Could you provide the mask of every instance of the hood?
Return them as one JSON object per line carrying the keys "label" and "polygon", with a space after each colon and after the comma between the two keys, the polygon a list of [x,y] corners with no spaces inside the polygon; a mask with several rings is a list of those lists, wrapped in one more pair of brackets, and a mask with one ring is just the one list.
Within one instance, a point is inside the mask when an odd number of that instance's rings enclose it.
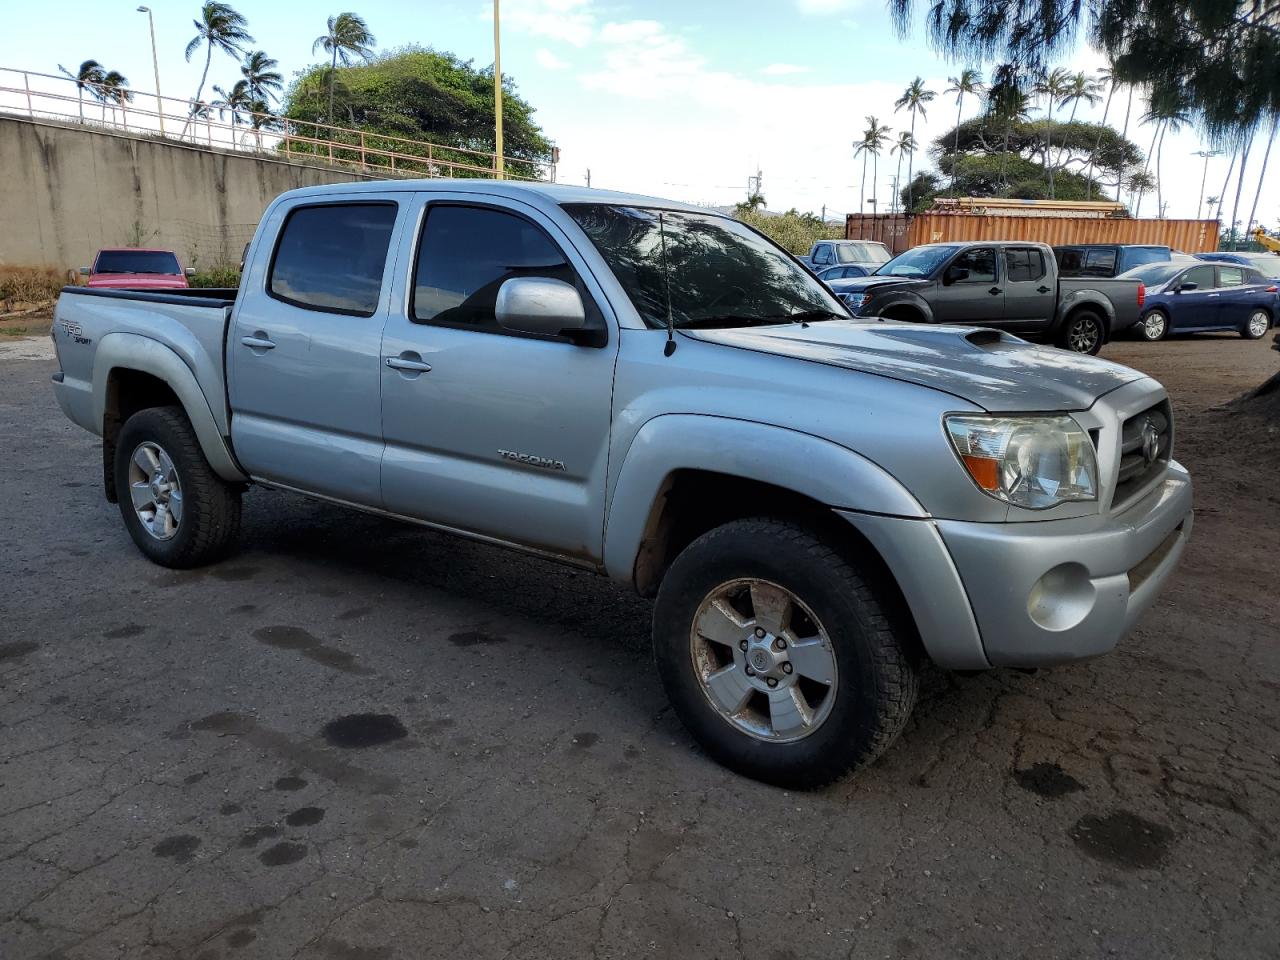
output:
{"label": "hood", "polygon": [[849,278],[831,281],[828,285],[836,292],[841,293],[864,292],[873,288],[896,287],[904,287],[909,288],[929,285],[931,281],[918,279],[870,275],[865,277]]}
{"label": "hood", "polygon": [[90,287],[101,288],[161,289],[184,289],[188,287],[187,279],[184,275],[132,273],[118,274],[117,273],[92,275],[86,285]]}
{"label": "hood", "polygon": [[796,324],[767,327],[686,331],[685,335],[708,342],[861,371],[946,392],[992,412],[1081,410],[1089,408],[1097,398],[1145,375],[1131,368],[1056,348],[1036,346],[999,331],[973,327],[941,326],[883,321],[832,320],[803,326]]}

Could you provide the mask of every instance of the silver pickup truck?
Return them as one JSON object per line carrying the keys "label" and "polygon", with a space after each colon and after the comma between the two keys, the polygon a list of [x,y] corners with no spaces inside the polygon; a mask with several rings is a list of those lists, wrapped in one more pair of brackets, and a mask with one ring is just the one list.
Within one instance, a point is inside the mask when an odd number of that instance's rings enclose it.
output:
{"label": "silver pickup truck", "polygon": [[926,658],[944,668],[1037,667],[1106,654],[1124,637],[1170,576],[1192,530],[1191,480],[1172,456],[1174,429],[1165,389],[1137,370],[1025,342],[1001,331],[852,318],[830,291],[769,240],[728,216],[651,198],[541,184],[435,180],[348,184],[287,192],[267,209],[250,247],[239,290],[173,295],[68,287],[56,306],[54,393],[69,418],[102,438],[104,486],[140,551],[163,566],[190,567],[225,555],[237,532],[242,494],[255,485],[278,488],[554,558],[628,583],[655,600],[652,643],[660,676],[679,716],[710,756],[749,776],[796,787],[818,786],[875,759],[901,732],[916,699],[918,670]]}

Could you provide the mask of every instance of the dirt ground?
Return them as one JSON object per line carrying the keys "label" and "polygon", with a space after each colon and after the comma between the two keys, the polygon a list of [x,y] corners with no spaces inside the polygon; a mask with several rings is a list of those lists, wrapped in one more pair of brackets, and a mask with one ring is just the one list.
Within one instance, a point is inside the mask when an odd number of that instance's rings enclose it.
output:
{"label": "dirt ground", "polygon": [[734,776],[705,759],[669,712],[646,653],[648,604],[604,580],[544,562],[261,490],[248,495],[239,555],[207,570],[178,573],[147,564],[125,536],[116,508],[102,500],[97,440],[66,422],[50,396],[48,338],[0,352],[0,957],[369,960],[440,958],[1112,958],[1276,958],[1280,926],[1280,593],[1274,589],[1280,533],[1280,436],[1273,416],[1218,408],[1280,367],[1280,353],[1225,334],[1153,344],[1117,342],[1103,352],[1165,381],[1176,407],[1176,455],[1193,471],[1197,508],[1193,539],[1167,592],[1113,655],[1063,669],[960,677],[932,672],[905,736],[871,769],[821,792],[794,795]]}
{"label": "dirt ground", "polygon": [[51,327],[53,316],[53,308],[51,304],[49,307],[25,311],[0,316],[0,342],[7,338],[47,336]]}

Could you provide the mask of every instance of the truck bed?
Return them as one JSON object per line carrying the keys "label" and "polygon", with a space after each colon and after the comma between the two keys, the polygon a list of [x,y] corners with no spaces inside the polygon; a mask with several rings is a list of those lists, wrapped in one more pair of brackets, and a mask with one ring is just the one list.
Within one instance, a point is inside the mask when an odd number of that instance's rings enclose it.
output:
{"label": "truck bed", "polygon": [[1072,294],[1081,291],[1094,291],[1106,297],[1111,302],[1115,313],[1110,335],[1114,336],[1138,323],[1142,312],[1138,297],[1139,280],[1125,278],[1059,277],[1060,303],[1068,303]]}

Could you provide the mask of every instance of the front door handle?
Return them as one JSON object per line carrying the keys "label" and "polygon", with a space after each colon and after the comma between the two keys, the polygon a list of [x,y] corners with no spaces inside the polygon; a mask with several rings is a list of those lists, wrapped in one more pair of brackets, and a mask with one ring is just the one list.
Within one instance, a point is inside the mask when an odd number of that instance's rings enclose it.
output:
{"label": "front door handle", "polygon": [[1037,288],[1037,293],[1044,294],[1050,292],[1050,288],[1046,286],[1041,286]]}
{"label": "front door handle", "polygon": [[399,356],[385,358],[385,363],[388,368],[409,372],[422,373],[431,371],[431,366],[415,354],[406,353]]}
{"label": "front door handle", "polygon": [[264,331],[255,331],[254,335],[242,337],[241,342],[244,345],[256,351],[264,351],[273,349],[276,345],[267,335]]}
{"label": "front door handle", "polygon": [[996,295],[1002,292],[1002,287],[994,286],[987,291],[992,295]]}
{"label": "front door handle", "polygon": [[1216,298],[1220,296],[1218,293],[1209,293],[1208,296],[1210,298]]}

